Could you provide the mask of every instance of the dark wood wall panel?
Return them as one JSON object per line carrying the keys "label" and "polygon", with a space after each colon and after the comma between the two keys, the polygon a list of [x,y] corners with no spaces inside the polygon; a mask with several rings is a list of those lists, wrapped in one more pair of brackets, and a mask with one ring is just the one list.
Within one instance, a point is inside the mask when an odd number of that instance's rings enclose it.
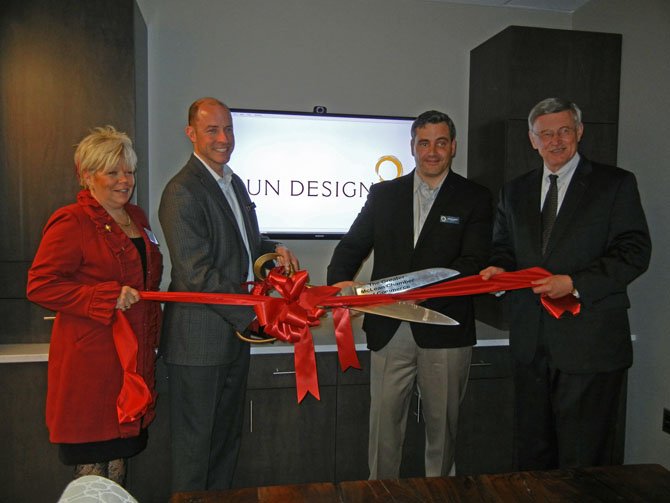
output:
{"label": "dark wood wall panel", "polygon": [[[74,202],[79,187],[73,160],[74,146],[91,128],[108,124],[128,133],[133,140],[138,154],[138,185],[145,190],[137,198],[141,205],[148,207],[147,132],[147,30],[135,0],[4,0],[0,5],[0,222],[0,320],[0,344],[48,342],[53,321],[43,319],[52,313],[25,299],[26,274],[40,240],[43,226],[56,208]],[[0,417],[0,500],[21,503],[56,501],[72,476],[72,469],[59,462],[57,448],[49,442],[45,421],[45,402],[47,383],[47,363],[0,363],[0,401],[5,407]],[[128,478],[131,489],[144,487],[156,470],[141,466],[170,461],[136,457],[130,465]],[[166,485],[154,500],[138,488],[142,501],[166,501],[169,489]],[[166,419],[166,411],[162,406],[161,415]],[[164,428],[156,430],[165,436]]]}
{"label": "dark wood wall panel", "polygon": [[[135,32],[146,46],[146,28],[142,19],[134,19],[139,12],[133,0],[5,0],[1,8],[0,25],[0,184],[0,227],[4,231],[0,244],[0,279],[16,265],[17,271],[10,274],[9,281],[0,281],[0,311],[7,312],[10,308],[3,299],[16,299],[25,285],[17,275],[19,270],[23,273],[32,260],[40,240],[43,227],[51,213],[60,206],[74,202],[79,187],[73,160],[74,146],[93,127],[110,124],[126,132],[134,139],[136,135],[136,99]],[[0,331],[0,343],[35,342],[35,337],[24,338],[25,332],[35,325],[35,320],[25,320],[21,330],[12,333],[7,327]],[[141,99],[146,113],[146,76]],[[43,329],[34,334],[40,342],[46,342]],[[146,160],[146,147],[140,147]],[[31,309],[20,310],[21,317]],[[142,64],[146,65],[146,48]],[[141,124],[146,128],[146,116]]]}

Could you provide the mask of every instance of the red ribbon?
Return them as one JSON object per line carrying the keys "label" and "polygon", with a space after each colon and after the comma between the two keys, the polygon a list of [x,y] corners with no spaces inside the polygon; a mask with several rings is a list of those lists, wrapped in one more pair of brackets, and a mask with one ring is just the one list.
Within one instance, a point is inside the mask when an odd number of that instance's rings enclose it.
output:
{"label": "red ribbon", "polygon": [[350,312],[348,308],[342,307],[333,307],[332,311],[336,342],[338,349],[338,356],[341,369],[344,373],[349,367],[360,369],[361,366],[356,354],[353,333],[350,320]]}
{"label": "red ribbon", "polygon": [[[399,294],[354,296],[337,296],[339,288],[327,286],[307,287],[308,272],[300,270],[290,277],[284,276],[282,267],[272,270],[265,281],[253,284],[252,295],[180,292],[141,292],[141,298],[145,300],[254,306],[260,324],[266,333],[280,340],[294,344],[295,350],[296,389],[299,403],[309,393],[320,399],[313,341],[310,327],[317,326],[325,308],[332,308],[339,361],[343,371],[350,367],[361,368],[357,356],[350,322],[349,307],[389,303],[404,300],[415,300],[449,296],[461,296],[534,287],[532,282],[552,274],[539,267],[499,274],[486,281],[477,275],[453,280]],[[120,421],[122,417],[129,421],[142,415],[151,402],[151,398],[136,381],[133,360],[126,355],[128,371],[124,364],[124,385],[117,404]],[[559,319],[566,311],[575,315],[579,314],[581,305],[574,296],[570,295],[558,299],[541,296],[542,305],[553,316]],[[125,351],[137,352],[137,342],[130,326],[122,314],[118,312],[114,326],[115,342],[121,358],[120,345],[129,344]],[[267,294],[274,289],[281,297],[271,297]]]}
{"label": "red ribbon", "polygon": [[123,370],[123,384],[117,400],[117,413],[119,424],[132,422],[143,416],[153,401],[150,391],[141,375],[137,374],[137,364],[138,342],[130,324],[125,316],[121,311],[117,311],[113,325],[113,339]]}
{"label": "red ribbon", "polygon": [[[487,280],[482,279],[479,275],[461,278],[414,290],[394,297],[400,297],[404,300],[417,299],[425,299],[437,297],[469,295],[521,289],[534,287],[532,282],[553,275],[539,266],[514,272],[507,272],[498,274]],[[560,298],[554,299],[542,295],[540,299],[543,306],[553,317],[560,318],[566,311],[576,316],[581,311],[581,304],[572,294]]]}

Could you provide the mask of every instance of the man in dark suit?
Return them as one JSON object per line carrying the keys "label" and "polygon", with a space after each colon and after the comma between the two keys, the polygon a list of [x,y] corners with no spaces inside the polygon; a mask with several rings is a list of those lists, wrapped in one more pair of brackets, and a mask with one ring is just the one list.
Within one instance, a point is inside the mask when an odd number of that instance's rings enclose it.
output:
{"label": "man in dark suit", "polygon": [[[556,97],[540,101],[531,111],[528,120],[530,141],[544,161],[544,166],[519,177],[505,185],[501,192],[494,227],[492,265],[480,272],[485,280],[500,272],[540,266],[551,272],[552,276],[535,282],[535,288],[507,293],[510,321],[510,344],[514,362],[516,429],[519,470],[611,464],[617,412],[626,370],[632,364],[632,350],[627,310],[630,306],[626,286],[646,270],[650,259],[651,242],[634,175],[622,169],[590,162],[576,151],[584,129],[579,108],[574,104]],[[567,313],[557,320],[542,308],[537,294],[554,298],[573,295],[581,302],[581,312],[576,316]]]}
{"label": "man in dark suit", "polygon": [[[167,365],[169,382],[172,455],[172,491],[187,491],[230,488],[239,449],[243,415],[243,405],[249,361],[249,345],[236,337],[235,333],[244,331],[256,316],[250,306],[166,303],[160,352]],[[234,147],[233,123],[229,108],[217,99],[203,97],[191,105],[185,132],[193,144],[194,152],[185,166],[168,183],[164,190],[159,209],[159,217],[171,258],[171,291],[226,293],[248,293],[242,284],[253,279],[253,261],[262,254],[273,251],[280,253],[283,263],[299,266],[289,250],[261,236],[254,208],[242,181],[227,165]]]}
{"label": "man in dark suit", "polygon": [[[336,247],[328,269],[328,283],[343,287],[351,284],[362,262],[374,250],[372,280],[431,267],[450,267],[465,275],[476,274],[489,255],[492,205],[489,191],[450,170],[452,160],[456,153],[456,130],[448,115],[430,110],[421,115],[412,124],[410,146],[417,168],[406,176],[373,185],[365,205],[347,233]],[[425,306],[452,317],[461,323],[456,327],[401,322],[397,320],[367,314],[363,325],[371,355],[371,394],[369,457],[370,479],[398,478],[409,404],[415,379],[421,395],[426,429],[425,467],[427,476],[447,475],[452,471],[459,406],[466,388],[473,345],[476,341],[472,301],[468,296],[427,300]]]}

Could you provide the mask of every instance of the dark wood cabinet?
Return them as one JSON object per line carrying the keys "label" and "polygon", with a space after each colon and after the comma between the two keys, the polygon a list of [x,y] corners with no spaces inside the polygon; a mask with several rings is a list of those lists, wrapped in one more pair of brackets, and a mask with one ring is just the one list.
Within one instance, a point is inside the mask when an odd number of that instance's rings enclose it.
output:
{"label": "dark wood cabinet", "polygon": [[461,406],[456,451],[456,471],[458,475],[470,475],[488,473],[506,473],[514,470],[514,435],[513,430],[514,408],[514,391],[509,346],[495,346],[474,348],[467,391]]}
{"label": "dark wood cabinet", "polygon": [[0,401],[3,405],[0,417],[0,491],[0,501],[23,503],[57,501],[63,490],[72,478],[73,469],[59,462],[57,446],[50,443],[45,421],[45,409],[47,370],[47,365],[42,362],[0,364]]}
{"label": "dark wood cabinet", "polygon": [[[368,479],[369,474],[367,462],[369,415],[369,351],[360,351],[359,356],[363,369],[340,372],[336,352],[317,352],[317,360],[321,400],[308,396],[298,405],[296,398],[293,354],[252,354],[248,386],[242,443],[234,484],[238,487]],[[47,366],[45,362],[0,364],[0,398],[7,407],[0,419],[0,438],[3,448],[0,458],[0,499],[14,502],[55,501],[71,479],[72,469],[60,463],[56,446],[49,443],[44,418]],[[458,474],[492,473],[510,471],[513,467],[512,411],[513,401],[508,348],[504,346],[475,348],[467,392],[462,406],[457,444],[456,465]],[[163,502],[169,500],[171,463],[170,448],[168,380],[164,364],[160,360],[157,366],[157,417],[150,427],[147,449],[128,461],[127,489],[142,503]],[[400,477],[424,476],[424,425],[419,397],[415,392],[410,407]]]}
{"label": "dark wood cabinet", "polygon": [[317,363],[320,394],[320,401],[308,394],[299,405],[296,397],[294,358],[293,354],[253,355],[251,362],[247,391],[242,443],[233,486],[238,487],[302,483],[335,480],[336,383],[337,357],[336,353],[317,353]]}
{"label": "dark wood cabinet", "polygon": [[[473,49],[470,54],[468,149],[468,178],[488,187],[496,197],[503,184],[521,174],[542,166],[541,157],[532,149],[528,136],[527,117],[532,107],[542,99],[555,96],[575,101],[582,111],[585,128],[579,151],[597,162],[616,164],[617,156],[621,54],[622,36],[615,34],[516,26],[510,26]],[[501,302],[491,295],[475,296],[476,315],[478,320],[500,329],[507,329]]]}
{"label": "dark wood cabinet", "polygon": [[[359,480],[368,478],[368,442],[370,394],[369,383],[369,351],[358,352],[362,368],[342,373],[337,366],[336,353],[317,353],[321,394],[321,402],[308,396],[299,406],[296,402],[292,354],[253,355],[250,370],[242,445],[234,483],[236,487],[327,481]],[[456,464],[458,474],[491,473],[510,471],[513,466],[513,390],[508,348],[504,346],[474,348],[468,388],[462,405],[457,445]],[[424,476],[425,432],[419,393],[415,388],[410,405],[400,473],[401,478]]]}
{"label": "dark wood cabinet", "polygon": [[368,442],[369,434],[370,376],[369,372],[370,364],[370,351],[358,351],[357,355],[362,368],[358,369],[350,368],[345,372],[337,371],[336,436],[336,447],[335,482],[367,479],[369,474],[368,465]]}

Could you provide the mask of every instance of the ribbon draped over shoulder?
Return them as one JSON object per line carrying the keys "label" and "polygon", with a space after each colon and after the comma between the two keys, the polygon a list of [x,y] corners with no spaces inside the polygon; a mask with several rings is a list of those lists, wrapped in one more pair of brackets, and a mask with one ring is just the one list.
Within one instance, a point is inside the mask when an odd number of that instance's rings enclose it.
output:
{"label": "ribbon draped over shoulder", "polygon": [[[477,275],[460,278],[398,294],[351,296],[338,296],[339,288],[330,286],[308,286],[308,271],[301,270],[290,276],[284,275],[284,268],[280,266],[271,270],[265,280],[252,284],[251,294],[227,294],[180,292],[161,292],[147,291],[141,292],[141,299],[165,302],[177,302],[252,306],[265,333],[277,339],[294,345],[297,399],[300,403],[308,393],[320,400],[313,340],[310,328],[320,324],[320,318],[328,309],[332,310],[339,362],[343,372],[350,367],[361,368],[356,353],[350,319],[349,308],[408,300],[415,300],[449,296],[461,296],[531,288],[533,281],[552,275],[547,271],[538,267],[499,274],[486,281]],[[124,369],[124,383],[117,405],[120,421],[124,418],[136,418],[143,414],[151,398],[133,376],[136,359],[133,363],[133,338],[135,357],[137,350],[137,342],[132,329],[120,311],[114,324],[114,337]],[[573,296],[569,295],[558,299],[541,296],[541,303],[551,316],[558,318],[567,312],[578,316],[582,304]]]}

